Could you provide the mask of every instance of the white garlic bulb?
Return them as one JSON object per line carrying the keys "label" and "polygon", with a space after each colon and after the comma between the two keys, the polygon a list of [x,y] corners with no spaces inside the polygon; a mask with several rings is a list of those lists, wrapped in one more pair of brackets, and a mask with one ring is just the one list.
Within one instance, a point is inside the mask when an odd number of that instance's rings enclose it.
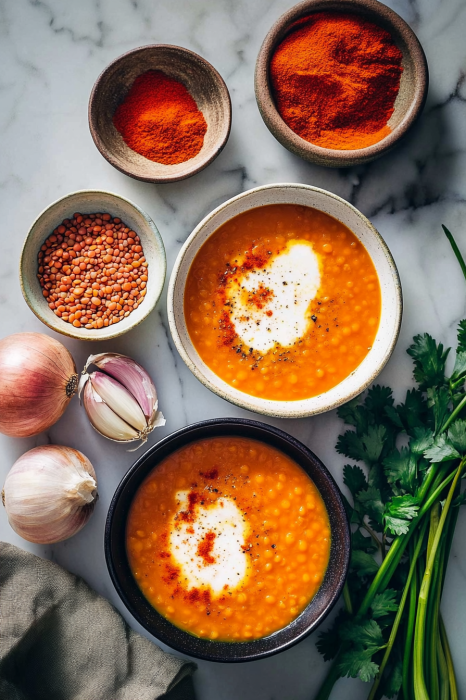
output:
{"label": "white garlic bulb", "polygon": [[[96,355],[91,355],[88,359],[79,383],[79,393],[91,424],[102,435],[115,441],[126,442],[141,440],[143,445],[153,428],[165,425],[165,419],[158,409],[157,393],[151,378],[144,368],[129,357],[115,353],[104,353]],[[93,364],[103,371],[88,373],[88,367]]]}
{"label": "white garlic bulb", "polygon": [[42,544],[55,543],[66,539],[77,533],[86,523],[91,515],[98,497],[96,475],[90,461],[79,451],[69,447],[50,445],[44,445],[32,449],[20,457],[15,463],[8,474],[2,492],[2,500],[6,510],[11,527],[22,537],[31,542]]}

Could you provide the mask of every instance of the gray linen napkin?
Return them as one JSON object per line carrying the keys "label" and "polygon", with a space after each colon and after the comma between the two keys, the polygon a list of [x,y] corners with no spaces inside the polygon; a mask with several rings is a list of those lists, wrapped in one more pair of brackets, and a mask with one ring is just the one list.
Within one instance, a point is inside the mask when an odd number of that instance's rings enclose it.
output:
{"label": "gray linen napkin", "polygon": [[38,557],[9,544],[0,542],[0,700],[154,700],[162,697],[168,700],[195,700],[191,675],[196,666],[166,653],[131,629],[116,610],[82,580],[53,563]]}

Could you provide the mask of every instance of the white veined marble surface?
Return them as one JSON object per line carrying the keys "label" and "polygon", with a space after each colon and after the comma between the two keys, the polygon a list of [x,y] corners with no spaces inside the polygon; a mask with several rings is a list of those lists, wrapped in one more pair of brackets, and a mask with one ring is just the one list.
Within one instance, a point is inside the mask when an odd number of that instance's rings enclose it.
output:
{"label": "white veined marble surface", "polygon": [[[400,148],[370,165],[347,170],[331,170],[307,164],[284,149],[265,128],[255,102],[253,86],[254,63],[261,43],[271,24],[294,3],[283,0],[0,0],[0,231],[1,251],[0,274],[1,336],[20,331],[49,332],[28,309],[22,297],[18,279],[18,262],[22,242],[34,217],[53,200],[81,187],[108,189],[132,199],[154,218],[166,245],[169,271],[184,240],[202,217],[221,202],[255,185],[291,181],[321,186],[349,200],[371,219],[390,247],[399,268],[404,291],[405,309],[401,335],[394,355],[380,377],[400,398],[411,383],[411,363],[405,351],[415,333],[427,331],[448,345],[454,344],[457,320],[466,316],[466,285],[440,226],[444,222],[455,234],[462,250],[466,252],[466,3],[462,0],[390,0],[389,4],[414,28],[427,54],[431,79],[428,102],[421,120]],[[203,172],[184,182],[159,186],[137,182],[116,171],[100,156],[88,132],[87,105],[93,82],[108,63],[126,50],[149,43],[175,43],[200,53],[217,68],[230,88],[234,120],[229,141],[221,156]],[[104,561],[103,533],[107,507],[117,484],[135,456],[94,433],[75,398],[62,419],[44,436],[17,440],[0,435],[0,484],[14,461],[26,450],[47,441],[80,448],[90,459],[98,472],[100,499],[93,517],[84,530],[68,542],[46,547],[26,543],[10,529],[4,510],[0,510],[0,538],[55,561],[83,577],[94,588],[113,602],[133,627],[145,633],[129,615],[113,589]],[[134,356],[149,370],[156,382],[167,425],[152,435],[150,443],[189,423],[218,416],[252,416],[210,393],[191,374],[176,353],[168,332],[164,296],[154,313],[135,331],[99,347],[62,338],[80,368],[91,351],[113,350]],[[291,650],[269,659],[244,665],[220,665],[200,661],[195,682],[200,700],[311,700],[327,668],[316,651],[314,634]],[[466,697],[466,552],[466,512],[463,508],[454,541],[443,600],[443,611],[456,664],[460,697]],[[318,454],[340,483],[343,460],[333,449],[342,425],[334,412],[315,418],[291,421],[269,420],[300,439]],[[360,699],[369,692],[358,680],[339,680],[331,698]]]}

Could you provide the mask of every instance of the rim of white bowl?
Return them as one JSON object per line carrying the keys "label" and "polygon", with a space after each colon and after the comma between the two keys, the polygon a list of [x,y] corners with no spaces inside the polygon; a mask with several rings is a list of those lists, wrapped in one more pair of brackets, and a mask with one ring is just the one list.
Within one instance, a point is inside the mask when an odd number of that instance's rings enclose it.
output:
{"label": "rim of white bowl", "polygon": [[[352,204],[335,194],[318,187],[297,183],[275,183],[250,189],[224,202],[213,210],[199,223],[186,240],[177,257],[170,277],[167,296],[167,307],[169,326],[176,347],[182,359],[191,371],[201,383],[213,392],[231,403],[249,411],[272,417],[285,418],[295,418],[308,417],[335,409],[359,395],[376,379],[390,358],[399,336],[403,309],[402,289],[398,271],[392,255],[385,241],[370,221]],[[344,393],[338,398],[332,398],[328,395],[353,376],[362,366],[371,353],[341,382],[324,393],[306,399],[278,401],[256,397],[236,389],[228,384],[217,375],[205,364],[192,343],[186,326],[183,308],[180,315],[175,312],[175,295],[180,269],[188,252],[206,225],[221,212],[239,201],[255,195],[260,192],[274,189],[289,190],[297,189],[317,193],[330,198],[352,211],[361,221],[366,229],[374,238],[384,255],[390,271],[394,294],[396,298],[396,311],[393,317],[391,338],[385,347],[375,369],[366,375],[356,387]],[[191,357],[186,348],[179,330],[179,325],[184,327],[195,361]],[[348,224],[337,217],[329,214],[345,225],[358,237]],[[217,384],[208,378],[208,373],[215,377]],[[182,282],[183,302],[186,277]],[[242,211],[263,206],[259,204],[255,207],[245,207]],[[219,224],[210,234],[211,235],[223,224]],[[243,212],[237,212],[231,218]],[[380,331],[380,323],[376,338]],[[178,322],[177,317],[183,320]],[[309,204],[313,208],[319,208]]]}
{"label": "rim of white bowl", "polygon": [[[149,215],[136,204],[127,198],[108,190],[96,189],[80,189],[67,194],[54,201],[41,211],[30,226],[22,247],[19,264],[19,276],[21,289],[24,299],[35,316],[50,329],[65,336],[84,341],[103,341],[118,337],[128,332],[142,323],[156,306],[162,294],[166,278],[167,264],[166,253],[164,243],[160,233],[155,223]],[[121,201],[133,208],[145,219],[156,241],[158,254],[160,255],[163,274],[160,275],[159,283],[151,297],[144,299],[148,302],[143,314],[138,320],[134,319],[126,328],[116,324],[113,332],[114,326],[98,329],[77,329],[67,323],[62,324],[71,328],[64,328],[59,324],[53,325],[42,312],[39,304],[34,304],[25,285],[26,273],[24,268],[27,249],[31,233],[44,215],[62,202],[78,195],[104,195]]]}

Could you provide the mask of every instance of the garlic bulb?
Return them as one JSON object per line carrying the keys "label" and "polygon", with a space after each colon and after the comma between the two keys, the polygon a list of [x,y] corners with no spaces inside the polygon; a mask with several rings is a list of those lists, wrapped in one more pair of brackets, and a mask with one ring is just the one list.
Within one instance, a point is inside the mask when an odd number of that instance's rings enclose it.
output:
{"label": "garlic bulb", "polygon": [[[165,420],[158,408],[157,394],[152,380],[144,368],[129,357],[115,353],[103,353],[96,355],[91,355],[88,359],[79,383],[79,393],[90,421],[94,428],[105,437],[120,442],[129,442],[141,439],[143,445],[153,428],[165,425]],[[87,373],[88,367],[93,363],[102,371]]]}
{"label": "garlic bulb", "polygon": [[92,464],[81,452],[64,446],[46,445],[34,448],[22,455],[14,464],[7,476],[2,493],[2,500],[6,510],[11,527],[23,538],[33,543],[46,544],[58,542],[68,538],[75,534],[86,524],[92,513],[98,497],[96,477]]}

